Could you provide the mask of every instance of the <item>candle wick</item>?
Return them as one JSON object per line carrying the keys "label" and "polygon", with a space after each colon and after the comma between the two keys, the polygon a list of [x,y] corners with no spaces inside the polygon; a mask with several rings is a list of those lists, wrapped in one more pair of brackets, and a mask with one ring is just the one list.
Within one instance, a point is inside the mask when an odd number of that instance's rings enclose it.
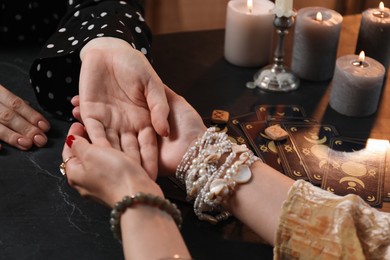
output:
{"label": "candle wick", "polygon": [[360,60],[359,62],[359,66],[362,67],[363,67],[363,61]]}

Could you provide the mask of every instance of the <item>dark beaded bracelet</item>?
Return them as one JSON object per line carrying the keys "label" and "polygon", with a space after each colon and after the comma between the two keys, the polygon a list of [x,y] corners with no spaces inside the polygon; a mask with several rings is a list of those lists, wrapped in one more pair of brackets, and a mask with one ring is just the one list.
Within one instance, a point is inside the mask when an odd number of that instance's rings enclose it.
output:
{"label": "dark beaded bracelet", "polygon": [[175,204],[172,203],[168,200],[158,196],[150,194],[147,194],[140,192],[132,196],[125,196],[121,201],[117,202],[111,212],[110,223],[110,228],[114,235],[115,239],[121,240],[120,217],[123,212],[128,208],[136,204],[145,204],[154,207],[156,207],[172,216],[172,217],[179,228],[181,227],[182,220],[181,213]]}

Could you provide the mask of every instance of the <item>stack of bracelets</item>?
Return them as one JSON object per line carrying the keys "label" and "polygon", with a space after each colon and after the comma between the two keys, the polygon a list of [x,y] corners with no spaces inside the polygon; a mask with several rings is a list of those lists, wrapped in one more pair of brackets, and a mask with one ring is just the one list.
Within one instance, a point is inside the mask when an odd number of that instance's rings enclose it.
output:
{"label": "stack of bracelets", "polygon": [[258,159],[245,145],[239,145],[230,141],[227,134],[223,132],[217,132],[215,126],[207,129],[203,136],[197,139],[194,145],[187,151],[179,165],[176,172],[176,177],[186,186],[187,198],[194,201],[194,212],[200,220],[205,220],[214,224],[229,217],[230,213],[221,206],[221,203],[233,193],[237,184],[242,184],[248,182],[251,178],[252,174],[249,167]]}
{"label": "stack of bracelets", "polygon": [[[251,179],[252,175],[250,167],[258,158],[244,145],[238,145],[230,141],[227,134],[223,132],[217,132],[215,127],[211,127],[206,131],[202,137],[198,138],[194,145],[188,149],[182,160],[177,168],[176,177],[185,184],[188,199],[194,201],[194,212],[200,220],[205,220],[214,224],[229,217],[230,213],[221,207],[221,203],[233,193],[237,184],[242,184],[247,182]],[[149,194],[138,193],[130,197],[124,197],[123,200],[117,203],[111,212],[110,224],[116,238],[121,240],[120,223],[120,216],[128,207],[132,207],[135,204],[144,204],[161,209],[171,215],[175,222],[180,227],[182,220],[180,212],[176,205],[163,198]]]}

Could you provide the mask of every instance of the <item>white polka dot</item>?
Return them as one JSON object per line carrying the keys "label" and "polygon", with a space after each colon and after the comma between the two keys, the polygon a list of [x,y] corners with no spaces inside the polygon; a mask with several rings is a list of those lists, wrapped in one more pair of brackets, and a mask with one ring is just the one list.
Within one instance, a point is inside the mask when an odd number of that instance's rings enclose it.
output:
{"label": "white polka dot", "polygon": [[74,14],[74,17],[78,17],[80,13],[80,11],[76,11]]}
{"label": "white polka dot", "polygon": [[22,18],[23,17],[19,14],[15,15],[15,17],[16,20],[21,20]]}
{"label": "white polka dot", "polygon": [[105,17],[107,14],[107,12],[103,12],[99,15],[102,17]]}
{"label": "white polka dot", "polygon": [[48,44],[46,47],[49,49],[53,48],[54,46],[54,44]]}
{"label": "white polka dot", "polygon": [[92,30],[94,28],[94,24],[92,24],[88,26],[88,30]]}
{"label": "white polka dot", "polygon": [[101,29],[105,28],[109,25],[105,24],[101,26]]}
{"label": "white polka dot", "polygon": [[73,0],[70,0],[68,1],[69,5],[73,5]]}
{"label": "white polka dot", "polygon": [[146,55],[147,53],[147,49],[145,48],[141,48],[141,52]]}
{"label": "white polka dot", "polygon": [[39,86],[36,86],[35,89],[37,93],[40,93],[40,89]]}
{"label": "white polka dot", "polygon": [[36,29],[36,25],[32,25],[31,28],[32,31],[35,31]]}
{"label": "white polka dot", "polygon": [[68,38],[68,41],[72,41],[76,38],[73,36],[72,36]]}
{"label": "white polka dot", "polygon": [[72,82],[72,78],[69,76],[65,78],[65,82],[69,84],[70,83]]}
{"label": "white polka dot", "polygon": [[83,26],[87,24],[88,22],[89,21],[84,21],[82,24]]}
{"label": "white polka dot", "polygon": [[116,30],[116,32],[124,34],[122,33],[124,32],[120,30]]}
{"label": "white polka dot", "polygon": [[120,23],[124,26],[126,25],[121,21],[118,22]]}
{"label": "white polka dot", "polygon": [[137,12],[137,13],[139,16],[139,21],[145,22],[144,21],[144,19],[142,15]]}
{"label": "white polka dot", "polygon": [[41,64],[38,64],[36,68],[38,70],[36,71],[40,71],[41,68]]}
{"label": "white polka dot", "polygon": [[64,28],[61,28],[57,31],[60,32],[65,32],[66,30],[66,28],[62,27]]}
{"label": "white polka dot", "polygon": [[97,37],[103,37],[104,35],[104,33],[101,33],[97,34]]}
{"label": "white polka dot", "polygon": [[3,26],[3,32],[8,32],[8,27],[7,26]]}
{"label": "white polka dot", "polygon": [[78,44],[78,40],[76,40],[72,42],[73,47],[74,46]]}
{"label": "white polka dot", "polygon": [[132,15],[128,13],[125,13],[125,16],[129,18],[132,18]]}
{"label": "white polka dot", "polygon": [[57,50],[57,53],[61,53],[65,51],[63,50]]}
{"label": "white polka dot", "polygon": [[132,46],[135,50],[136,48],[136,47],[134,43],[131,43]]}
{"label": "white polka dot", "polygon": [[50,92],[48,94],[49,99],[54,99],[54,94]]}
{"label": "white polka dot", "polygon": [[127,4],[125,1],[120,1],[119,3],[124,5]]}
{"label": "white polka dot", "polygon": [[95,14],[92,13],[91,16],[93,18],[95,18]]}
{"label": "white polka dot", "polygon": [[91,37],[86,37],[83,41],[85,42],[86,41]]}
{"label": "white polka dot", "polygon": [[25,38],[25,36],[24,35],[20,35],[17,37],[19,41],[23,41]]}
{"label": "white polka dot", "polygon": [[137,33],[141,33],[142,32],[141,28],[137,26],[136,28],[135,26],[135,30]]}
{"label": "white polka dot", "polygon": [[52,71],[48,70],[46,74],[47,78],[51,78],[52,76]]}

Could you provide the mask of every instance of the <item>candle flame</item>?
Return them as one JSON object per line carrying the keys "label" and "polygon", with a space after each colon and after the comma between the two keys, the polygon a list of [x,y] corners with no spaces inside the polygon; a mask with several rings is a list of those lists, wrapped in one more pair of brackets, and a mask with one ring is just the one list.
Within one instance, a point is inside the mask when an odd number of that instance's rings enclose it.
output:
{"label": "candle flame", "polygon": [[381,2],[379,4],[379,9],[382,11],[384,11],[385,7],[384,8],[384,4],[385,3]]}
{"label": "candle flame", "polygon": [[318,21],[322,21],[323,19],[322,13],[321,12],[317,12],[316,16],[316,20]]}
{"label": "candle flame", "polygon": [[359,55],[359,60],[362,64],[364,62],[365,58],[365,52],[363,51],[361,51]]}
{"label": "candle flame", "polygon": [[252,13],[253,7],[253,0],[247,0],[247,4],[248,12],[251,13]]}

